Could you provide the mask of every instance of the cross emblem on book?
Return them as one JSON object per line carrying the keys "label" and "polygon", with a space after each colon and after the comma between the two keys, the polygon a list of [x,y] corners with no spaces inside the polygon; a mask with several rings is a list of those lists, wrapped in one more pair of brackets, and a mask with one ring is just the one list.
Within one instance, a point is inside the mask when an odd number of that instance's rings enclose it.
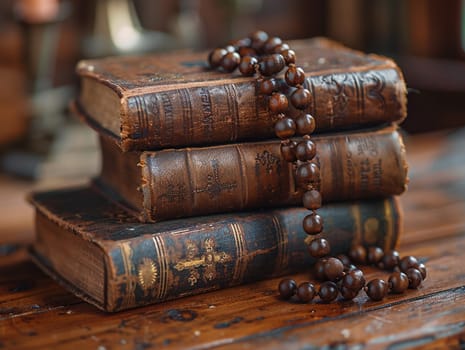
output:
{"label": "cross emblem on book", "polygon": [[265,150],[261,153],[257,153],[255,159],[257,171],[258,173],[258,167],[261,166],[265,167],[265,168],[268,173],[272,173],[274,168],[275,168],[277,173],[279,174],[281,169],[281,162],[280,157],[279,157],[273,153],[267,150]]}
{"label": "cross emblem on book", "polygon": [[194,193],[201,193],[206,192],[209,194],[210,198],[214,198],[219,196],[221,192],[225,190],[229,190],[233,189],[237,187],[237,182],[227,183],[222,183],[220,178],[219,167],[219,163],[217,159],[213,159],[211,162],[213,173],[207,175],[207,185],[203,188],[198,188],[194,190]]}
{"label": "cross emblem on book", "polygon": [[231,256],[225,252],[216,252],[216,241],[212,238],[208,238],[204,240],[202,246],[204,253],[200,255],[200,250],[197,244],[191,240],[185,241],[186,255],[186,259],[181,260],[173,267],[178,271],[189,270],[189,274],[188,281],[191,286],[195,285],[201,277],[201,271],[203,267],[203,277],[207,280],[212,280],[216,278],[216,268],[217,264],[223,264],[232,260]]}

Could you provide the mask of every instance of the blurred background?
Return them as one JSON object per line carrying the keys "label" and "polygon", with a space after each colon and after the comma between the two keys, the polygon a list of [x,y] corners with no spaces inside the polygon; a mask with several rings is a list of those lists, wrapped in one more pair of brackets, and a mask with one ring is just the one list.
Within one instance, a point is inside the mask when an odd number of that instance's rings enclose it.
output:
{"label": "blurred background", "polygon": [[[327,36],[354,48],[393,57],[403,69],[409,88],[409,116],[402,126],[411,134],[465,126],[465,0],[224,0],[96,0],[2,0],[0,5],[0,141],[0,232],[11,232],[0,236],[0,243],[31,240],[32,211],[24,200],[26,193],[34,188],[55,187],[65,183],[82,182],[99,171],[99,160],[95,135],[70,116],[67,110],[69,101],[77,93],[78,83],[74,68],[79,59],[103,56],[163,51],[186,47],[200,49],[222,45],[231,39],[241,37],[256,29],[261,29],[285,39],[295,39],[316,36]],[[28,220],[18,220],[18,215],[24,215]]]}

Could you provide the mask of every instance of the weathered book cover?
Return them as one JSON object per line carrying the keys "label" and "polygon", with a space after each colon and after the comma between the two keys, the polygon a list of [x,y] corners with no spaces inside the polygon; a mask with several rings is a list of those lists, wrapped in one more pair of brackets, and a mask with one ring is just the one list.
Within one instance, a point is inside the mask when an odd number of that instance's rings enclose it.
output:
{"label": "weathered book cover", "polygon": [[[280,140],[221,145],[206,147],[123,153],[110,139],[101,137],[101,144],[103,165],[100,178],[96,182],[99,188],[112,199],[121,202],[143,221],[158,221],[182,217],[279,206],[300,205],[302,193],[295,185],[292,166],[281,158]],[[378,197],[400,194],[405,190],[407,182],[407,164],[401,135],[395,125],[378,129],[322,135],[315,137],[317,148],[317,161],[320,165],[321,181],[318,185],[325,202]]]}
{"label": "weathered book cover", "polygon": [[[206,63],[208,52],[183,51],[174,53],[134,57],[118,57],[81,61],[76,68],[81,80],[81,91],[73,108],[80,116],[99,131],[113,136],[123,151],[156,149],[197,145],[222,144],[245,140],[270,138],[274,136],[273,125],[265,97],[257,95],[255,78],[209,71]],[[297,64],[305,70],[307,79],[305,85],[312,93],[313,99],[307,111],[316,118],[318,131],[353,128],[403,120],[406,116],[406,86],[400,70],[391,59],[375,55],[369,55],[349,49],[328,39],[317,38],[290,42],[297,53]]]}
{"label": "weathered book cover", "polygon": [[[308,268],[312,262],[303,242],[308,236],[302,230],[302,218],[309,212],[301,208],[291,208],[208,216],[169,221],[153,224],[142,224],[124,211],[88,188],[78,188],[51,192],[37,193],[31,196],[31,201],[36,208],[36,224],[37,238],[31,250],[34,260],[48,273],[76,294],[104,310],[112,312],[190,295],[197,294],[294,272]],[[330,241],[334,254],[346,252],[352,244],[378,245],[387,250],[394,248],[401,231],[401,211],[396,198],[391,197],[384,199],[339,203],[326,205],[320,210],[326,221],[325,236]]]}

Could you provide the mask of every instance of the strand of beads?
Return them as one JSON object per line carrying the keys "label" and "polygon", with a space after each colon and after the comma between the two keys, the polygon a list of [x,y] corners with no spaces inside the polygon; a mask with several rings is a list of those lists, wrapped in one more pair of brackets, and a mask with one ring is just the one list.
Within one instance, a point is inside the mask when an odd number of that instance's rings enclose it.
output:
{"label": "strand of beads", "polygon": [[[340,294],[344,300],[353,300],[363,289],[371,300],[376,301],[382,300],[388,293],[395,294],[402,293],[409,288],[414,289],[418,288],[426,277],[426,267],[413,256],[406,256],[400,259],[397,251],[393,250],[385,253],[380,247],[371,247],[355,246],[350,251],[348,256],[340,254],[337,258],[331,257],[320,258],[315,265],[315,277],[320,281],[319,290],[311,282],[304,282],[298,285],[291,279],[282,279],[278,288],[281,299],[289,299],[294,296],[300,301],[306,303],[311,301],[318,295],[323,302],[330,302],[335,300]],[[391,272],[387,282],[382,279],[376,278],[366,283],[363,272],[352,264],[354,263],[369,264]]]}
{"label": "strand of beads", "polygon": [[[296,53],[278,37],[269,37],[264,31],[256,31],[246,38],[234,41],[224,48],[218,48],[212,51],[209,56],[209,63],[212,68],[219,68],[230,73],[237,68],[245,76],[257,75],[258,89],[260,95],[268,98],[269,111],[274,115],[275,123],[274,128],[276,136],[281,139],[281,152],[282,158],[294,166],[296,183],[303,191],[303,206],[312,212],[304,218],[303,227],[306,233],[310,235],[316,235],[323,231],[323,218],[315,211],[321,207],[322,199],[319,191],[320,177],[320,171],[319,166],[315,160],[316,152],[316,144],[309,138],[315,129],[315,119],[305,111],[311,103],[312,96],[309,90],[304,86],[305,80],[305,74],[302,68],[296,66]],[[328,254],[330,250],[329,244],[323,237],[312,239],[309,249],[312,256],[318,257]],[[283,81],[275,78],[286,67]],[[298,143],[290,138],[298,134],[302,138]],[[291,108],[298,111],[297,115],[290,116]],[[287,96],[284,91],[289,91]]]}
{"label": "strand of beads", "polygon": [[[339,291],[344,299],[353,299],[363,288],[372,300],[381,300],[389,292],[398,292],[409,287],[416,288],[426,276],[426,269],[412,257],[408,257],[409,269],[402,268],[406,263],[399,262],[398,254],[394,252],[385,253],[379,248],[370,248],[367,252],[363,246],[355,246],[350,253],[350,260],[347,256],[330,257],[331,248],[329,242],[319,234],[323,231],[323,218],[316,212],[321,206],[322,200],[320,192],[320,169],[316,160],[316,146],[310,136],[315,129],[315,119],[306,112],[312,101],[312,95],[305,85],[305,74],[302,68],[296,66],[296,53],[278,37],[269,37],[264,31],[256,31],[248,37],[234,41],[225,47],[216,49],[211,52],[208,59],[212,68],[232,73],[237,67],[243,76],[257,76],[259,95],[267,98],[268,108],[274,116],[274,128],[276,136],[281,139],[281,157],[292,165],[295,172],[295,182],[303,191],[302,202],[304,207],[312,212],[303,219],[303,228],[306,233],[314,237],[308,245],[309,254],[318,260],[315,265],[315,275],[322,280],[318,292],[309,281],[297,286],[295,281],[285,279],[279,285],[280,294],[284,299],[296,295],[302,301],[310,301],[318,294],[323,301],[331,301],[337,298]],[[362,271],[353,266],[352,263],[365,263],[368,257],[369,262],[391,270],[399,265],[401,271],[395,271],[391,276],[387,285],[383,280],[375,279],[366,284]],[[297,142],[291,139],[295,135],[301,136],[301,140]],[[285,69],[284,80],[276,77]]]}

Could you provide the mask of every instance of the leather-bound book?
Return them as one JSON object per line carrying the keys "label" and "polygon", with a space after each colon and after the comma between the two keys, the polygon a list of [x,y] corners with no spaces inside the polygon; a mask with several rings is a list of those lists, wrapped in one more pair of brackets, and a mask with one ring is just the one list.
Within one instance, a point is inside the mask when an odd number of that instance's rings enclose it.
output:
{"label": "leather-bound book", "polygon": [[[102,158],[103,162],[101,174],[95,183],[103,193],[122,204],[143,222],[152,222],[176,218],[216,213],[301,204],[302,193],[294,181],[294,170],[281,156],[279,140],[221,145],[217,146],[123,153],[111,139],[101,137]],[[317,149],[317,162],[320,166],[321,183],[314,185],[320,188],[323,199],[327,202],[378,197],[401,194],[407,185],[407,166],[402,138],[396,125],[376,129],[320,135],[314,138]]]}
{"label": "leather-bound book", "polygon": [[[81,89],[73,110],[100,132],[111,135],[124,151],[137,150],[141,151],[174,147],[220,144],[249,140],[266,139],[274,136],[273,124],[266,97],[257,94],[257,78],[208,70],[207,63],[208,52],[183,51],[174,53],[132,57],[116,57],[81,61],[76,68],[81,82]],[[324,38],[316,38],[290,42],[290,46],[297,52],[297,64],[305,70],[307,79],[304,85],[312,93],[312,102],[306,110],[316,118],[317,132],[344,129],[351,129],[391,122],[401,122],[406,116],[406,86],[400,70],[392,60],[380,56],[361,53]],[[288,114],[292,116],[296,111],[291,109]]]}
{"label": "leather-bound book", "polygon": [[[308,236],[302,230],[302,219],[309,212],[299,207],[207,216],[169,221],[152,224],[142,224],[119,207],[87,187],[33,194],[31,200],[36,209],[36,224],[37,238],[31,250],[34,260],[49,274],[78,296],[106,311],[111,312],[210,291],[290,273],[309,268],[313,262],[303,243]],[[384,199],[337,203],[324,205],[320,212],[326,220],[324,236],[330,241],[333,254],[347,252],[352,244],[378,245],[388,251],[394,247],[401,231],[401,212],[396,198],[391,197]]]}

